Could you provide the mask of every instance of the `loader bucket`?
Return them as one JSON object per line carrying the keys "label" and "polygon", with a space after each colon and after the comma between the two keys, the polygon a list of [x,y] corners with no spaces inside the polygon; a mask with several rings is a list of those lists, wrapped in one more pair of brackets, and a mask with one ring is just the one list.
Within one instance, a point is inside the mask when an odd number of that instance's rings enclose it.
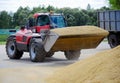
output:
{"label": "loader bucket", "polygon": [[73,27],[59,28],[51,30],[50,31],[49,35],[47,35],[44,45],[45,50],[46,52],[53,51],[60,51],[75,50],[85,49],[92,48],[96,48],[100,43],[108,34],[108,32],[98,27],[94,26],[77,26]]}

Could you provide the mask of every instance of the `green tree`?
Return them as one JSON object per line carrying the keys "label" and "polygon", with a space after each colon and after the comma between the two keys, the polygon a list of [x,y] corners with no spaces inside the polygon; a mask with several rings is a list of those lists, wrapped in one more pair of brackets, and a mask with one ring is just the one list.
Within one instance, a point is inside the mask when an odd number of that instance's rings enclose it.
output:
{"label": "green tree", "polygon": [[40,12],[42,9],[42,7],[40,6],[36,7],[35,6],[31,12],[33,14],[37,12]]}
{"label": "green tree", "polygon": [[74,13],[73,9],[72,9],[68,7],[64,7],[66,8],[61,8],[56,10],[56,14],[57,13],[65,14],[64,15],[66,19],[68,27],[69,26],[75,26],[75,20]]}
{"label": "green tree", "polygon": [[50,11],[48,12],[53,11],[54,11],[54,7],[49,5],[46,9],[48,10],[46,11]]}
{"label": "green tree", "polygon": [[9,28],[10,26],[11,20],[12,18],[11,17],[6,11],[2,11],[1,13],[0,11],[0,28]]}
{"label": "green tree", "polygon": [[111,8],[105,6],[103,7],[99,8],[101,9],[97,9],[97,11],[102,11],[111,10]]}
{"label": "green tree", "polygon": [[46,10],[48,9],[43,6],[45,5],[37,7],[36,8],[35,6],[31,12],[31,14],[40,13],[44,13],[49,12]]}
{"label": "green tree", "polygon": [[109,0],[110,6],[114,9],[120,9],[120,0]]}
{"label": "green tree", "polygon": [[83,14],[86,14],[86,25],[97,25],[97,11],[92,9],[91,10],[87,11],[89,10],[81,10],[85,13]]}
{"label": "green tree", "polygon": [[1,12],[0,13],[0,27],[6,27],[6,28],[10,27],[14,27],[18,26],[19,27],[21,25],[25,25],[28,19],[29,18],[33,16],[33,14],[38,13],[45,13],[51,11],[49,10],[53,10],[55,13],[59,13],[64,14],[65,17],[67,22],[68,26],[74,26],[89,25],[97,25],[97,12],[95,11],[104,10],[108,10],[108,8],[104,7],[98,10],[91,9],[90,5],[88,3],[87,9],[85,10],[77,8],[71,8],[67,7],[63,8],[53,8],[55,7],[48,5],[50,6],[46,7],[43,4],[41,7],[41,5],[37,7],[34,7],[31,11],[29,7],[24,7],[26,8],[20,7],[18,8],[17,13],[16,11],[13,15],[13,13],[9,13],[5,11]]}
{"label": "green tree", "polygon": [[87,8],[88,11],[91,10],[91,5],[89,4],[88,3]]}
{"label": "green tree", "polygon": [[25,25],[29,16],[31,12],[29,8],[30,7],[24,7],[26,8],[20,7],[19,8],[16,13],[15,13],[13,17],[14,27],[16,26]]}
{"label": "green tree", "polygon": [[56,12],[59,13],[63,13],[65,15],[67,23],[68,23],[68,26],[75,26],[88,25],[97,25],[97,14],[96,10],[91,9],[89,10],[81,10],[77,8],[72,9],[70,8],[60,8],[62,9],[57,9]]}

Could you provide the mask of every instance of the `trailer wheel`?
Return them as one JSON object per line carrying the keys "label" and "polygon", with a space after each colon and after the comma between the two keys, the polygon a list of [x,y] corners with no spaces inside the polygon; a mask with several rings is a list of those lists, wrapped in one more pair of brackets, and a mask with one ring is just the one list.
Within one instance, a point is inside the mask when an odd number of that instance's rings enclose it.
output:
{"label": "trailer wheel", "polygon": [[12,59],[20,59],[22,57],[23,53],[22,51],[18,51],[16,46],[16,42],[14,37],[10,37],[7,39],[6,48],[6,52],[9,58]]}
{"label": "trailer wheel", "polygon": [[65,51],[65,57],[69,60],[75,60],[79,59],[80,55],[80,50],[72,50],[68,51]]}
{"label": "trailer wheel", "polygon": [[52,57],[54,54],[54,52],[48,52],[46,55],[46,57]]}
{"label": "trailer wheel", "polygon": [[120,43],[119,42],[116,34],[110,34],[108,37],[108,41],[110,45],[111,48],[113,48],[119,45]]}
{"label": "trailer wheel", "polygon": [[29,50],[30,54],[30,58],[32,62],[43,62],[45,58],[46,53],[43,46],[42,41],[41,39],[31,39],[30,44]]}

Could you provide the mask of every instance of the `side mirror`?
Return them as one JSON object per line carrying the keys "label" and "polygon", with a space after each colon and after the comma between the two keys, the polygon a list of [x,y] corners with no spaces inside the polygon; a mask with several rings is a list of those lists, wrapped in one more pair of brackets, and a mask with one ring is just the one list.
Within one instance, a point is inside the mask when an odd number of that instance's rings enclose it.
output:
{"label": "side mirror", "polygon": [[34,19],[33,18],[29,18],[28,22],[28,26],[31,27],[35,26],[34,25]]}

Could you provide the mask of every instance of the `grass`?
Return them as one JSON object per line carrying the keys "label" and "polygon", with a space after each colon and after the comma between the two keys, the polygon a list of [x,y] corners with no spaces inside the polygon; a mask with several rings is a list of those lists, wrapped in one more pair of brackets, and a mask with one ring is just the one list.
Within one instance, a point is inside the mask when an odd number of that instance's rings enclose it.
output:
{"label": "grass", "polygon": [[1,40],[0,45],[5,45],[7,43],[4,41],[2,42]]}
{"label": "grass", "polygon": [[0,34],[0,43],[2,41],[6,41],[9,35],[2,34],[1,36]]}
{"label": "grass", "polygon": [[5,34],[1,35],[0,36],[0,45],[5,45],[7,39],[9,35],[3,35]]}

